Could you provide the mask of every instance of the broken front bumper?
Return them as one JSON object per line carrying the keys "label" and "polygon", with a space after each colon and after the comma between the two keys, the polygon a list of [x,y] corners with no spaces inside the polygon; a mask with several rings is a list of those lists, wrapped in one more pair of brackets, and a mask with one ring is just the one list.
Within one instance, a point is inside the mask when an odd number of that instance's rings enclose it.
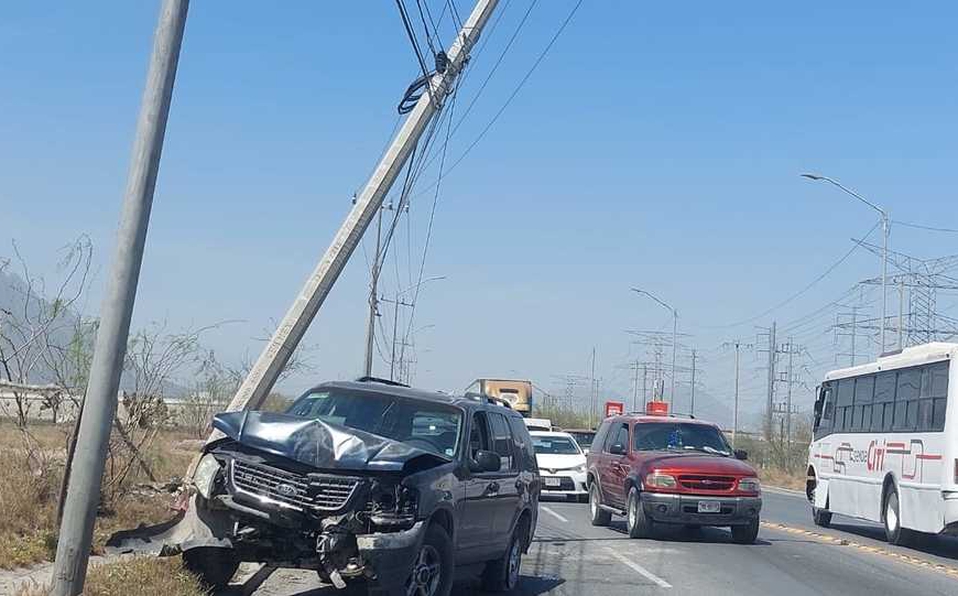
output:
{"label": "broken front bumper", "polygon": [[[249,553],[249,545],[237,540],[233,533],[233,518],[230,512],[250,515],[254,510],[228,499],[223,503],[227,509],[210,509],[199,504],[194,495],[187,510],[176,522],[116,534],[110,539],[111,552],[126,553],[133,552],[169,556],[197,548],[222,548],[234,550],[244,560],[243,553]],[[408,577],[424,541],[426,521],[418,521],[409,529],[390,532],[355,533],[355,552],[345,553],[344,559],[351,559],[353,554],[357,555],[361,566],[336,570],[346,577],[362,575],[375,581],[378,587],[389,588],[402,585]],[[328,573],[316,558],[293,561],[282,558],[270,562],[257,555],[256,560],[278,567],[305,567]],[[268,520],[260,518],[260,523],[269,524]],[[288,528],[279,531],[296,532]]]}
{"label": "broken front bumper", "polygon": [[374,533],[356,536],[357,546],[361,558],[370,569],[378,585],[384,587],[402,585],[408,577],[421,548],[425,534],[426,521],[419,521],[409,530],[385,533]]}

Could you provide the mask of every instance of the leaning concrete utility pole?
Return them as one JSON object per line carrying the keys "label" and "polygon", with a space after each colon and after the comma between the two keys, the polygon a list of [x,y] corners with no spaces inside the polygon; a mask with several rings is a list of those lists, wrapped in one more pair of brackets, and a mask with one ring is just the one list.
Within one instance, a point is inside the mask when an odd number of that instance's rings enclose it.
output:
{"label": "leaning concrete utility pole", "polygon": [[448,52],[445,72],[432,74],[425,91],[420,97],[366,185],[335,237],[228,406],[228,412],[260,407],[314,318],[367,228],[415,147],[427,126],[453,88],[453,83],[466,62],[473,47],[497,5],[499,0],[479,0]]}
{"label": "leaning concrete utility pole", "polygon": [[102,304],[94,354],[77,439],[77,446],[69,480],[57,547],[51,594],[55,596],[76,596],[83,592],[109,437],[116,410],[119,381],[124,359],[158,170],[180,50],[188,11],[188,0],[164,0],[155,34],[151,60],[141,107],[121,216],[113,265]]}

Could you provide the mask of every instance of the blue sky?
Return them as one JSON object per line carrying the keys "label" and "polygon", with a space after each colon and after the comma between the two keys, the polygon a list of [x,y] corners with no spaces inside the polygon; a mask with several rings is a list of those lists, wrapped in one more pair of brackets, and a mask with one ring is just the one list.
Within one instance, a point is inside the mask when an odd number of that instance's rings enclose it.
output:
{"label": "blue sky", "polygon": [[[535,73],[493,127],[443,183],[425,273],[447,277],[423,287],[414,327],[434,325],[416,334],[418,385],[461,389],[476,375],[527,375],[549,390],[562,388],[553,375],[587,373],[593,345],[608,395],[629,390],[628,359],[645,356],[623,330],[669,328],[667,311],[628,292],[634,284],[651,290],[678,308],[682,330],[703,355],[702,389],[725,400],[730,390],[730,355],[720,344],[737,336],[754,342],[757,324],[803,319],[879,269],[877,258],[859,250],[807,293],[767,317],[735,327],[722,327],[757,315],[809,284],[876,222],[869,209],[829,187],[798,178],[804,170],[832,175],[889,209],[896,219],[956,228],[958,42],[952,32],[958,9],[946,1],[907,7],[897,2],[802,3],[654,3],[586,1]],[[193,2],[183,48],[137,302],[135,325],[165,318],[173,328],[238,319],[209,335],[208,342],[228,360],[259,351],[256,341],[285,310],[341,222],[397,122],[395,106],[418,68],[393,1],[287,2],[269,6],[251,2]],[[99,270],[86,310],[95,315],[112,245],[158,2],[112,2],[91,5],[22,3],[7,7],[0,28],[0,247],[16,240],[39,274],[55,278],[56,248],[82,232],[92,236]],[[359,249],[309,334],[315,372],[287,383],[292,393],[314,380],[354,376],[361,366],[368,269]],[[540,0],[517,40],[447,148],[449,159],[458,158],[495,114],[572,8],[573,0]],[[511,0],[475,59],[460,91],[459,110],[472,99],[531,1]],[[422,191],[411,204],[409,252],[403,219],[397,239],[400,281],[418,265],[433,195]],[[928,258],[958,252],[958,236],[894,227],[891,246]],[[834,363],[834,306],[801,332],[819,366]],[[382,284],[388,294],[401,286],[391,259]],[[745,359],[750,374],[760,379],[756,354]]]}

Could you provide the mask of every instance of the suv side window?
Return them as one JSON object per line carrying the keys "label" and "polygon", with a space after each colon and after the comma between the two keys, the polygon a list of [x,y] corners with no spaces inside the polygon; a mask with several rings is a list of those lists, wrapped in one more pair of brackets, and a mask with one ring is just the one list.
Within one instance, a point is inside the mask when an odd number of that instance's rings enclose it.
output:
{"label": "suv side window", "polygon": [[534,470],[538,469],[533,443],[522,419],[511,415],[508,419],[515,447],[516,456],[521,459],[522,465],[519,467],[525,470]]}
{"label": "suv side window", "polygon": [[606,442],[603,451],[609,454],[611,446],[619,444],[628,449],[629,441],[629,429],[627,423],[619,423],[614,425],[609,434],[609,438]]}
{"label": "suv side window", "polygon": [[604,446],[607,435],[611,426],[611,421],[606,420],[601,423],[593,439],[593,449],[597,451],[601,452]]}
{"label": "suv side window", "polygon": [[476,455],[479,450],[492,451],[492,444],[491,435],[487,423],[485,412],[474,412],[470,433],[469,446],[469,456],[472,461],[477,461]]}
{"label": "suv side window", "polygon": [[500,456],[502,471],[517,470],[513,447],[513,440],[508,425],[504,416],[498,413],[491,412],[486,414],[491,422],[492,431],[494,442],[494,446],[493,450]]}

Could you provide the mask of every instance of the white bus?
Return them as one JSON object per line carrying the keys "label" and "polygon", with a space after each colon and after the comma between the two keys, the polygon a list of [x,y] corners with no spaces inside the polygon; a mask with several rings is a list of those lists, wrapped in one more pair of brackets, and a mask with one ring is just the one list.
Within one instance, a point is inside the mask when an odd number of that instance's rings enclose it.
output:
{"label": "white bus", "polygon": [[933,533],[958,533],[958,411],[955,406],[958,383],[952,381],[958,373],[958,343],[930,343],[880,357],[876,362],[829,372],[819,388],[815,408],[814,434],[809,453],[807,489],[815,523],[827,527],[833,513],[884,523],[887,539],[896,545],[907,540],[909,531]]}

